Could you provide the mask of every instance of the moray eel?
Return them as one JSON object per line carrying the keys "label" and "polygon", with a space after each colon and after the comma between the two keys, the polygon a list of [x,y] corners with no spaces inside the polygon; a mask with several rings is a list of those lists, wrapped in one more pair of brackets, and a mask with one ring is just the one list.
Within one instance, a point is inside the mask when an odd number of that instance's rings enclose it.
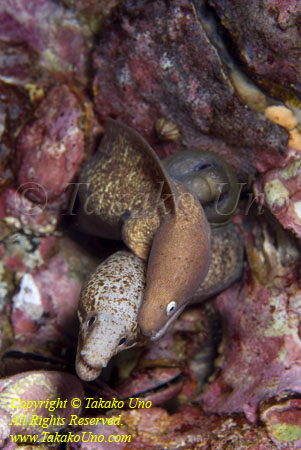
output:
{"label": "moray eel", "polygon": [[96,153],[86,164],[81,174],[80,183],[85,186],[80,192],[80,224],[86,231],[106,238],[121,239],[139,257],[147,261],[147,283],[139,318],[139,324],[143,333],[148,336],[158,337],[181,312],[207,274],[210,261],[210,228],[200,202],[183,185],[169,176],[155,153],[142,137],[133,130],[120,122],[108,119],[105,134]]}
{"label": "moray eel", "polygon": [[211,225],[222,225],[229,221],[235,212],[240,196],[241,186],[233,169],[225,160],[216,154],[208,151],[198,150],[188,150],[175,153],[169,156],[162,161],[163,165],[170,177],[179,181],[191,192],[196,196],[203,206],[206,216]]}
{"label": "moray eel", "polygon": [[190,303],[198,303],[207,299],[226,289],[228,287],[242,276],[244,256],[244,245],[241,236],[235,229],[232,223],[220,227],[212,229],[211,246],[212,255],[209,270],[205,279],[192,297]]}
{"label": "moray eel", "polygon": [[167,215],[158,230],[154,238],[148,262],[146,287],[143,302],[138,314],[138,322],[143,334],[154,340],[160,338],[169,326],[179,315],[188,303],[208,272],[210,260],[210,228],[205,220],[204,213],[197,199],[180,184],[175,182],[177,189],[177,207],[180,213],[172,215]]}
{"label": "moray eel", "polygon": [[137,320],[138,310],[141,304],[145,287],[146,269],[145,262],[133,254],[127,251],[120,251],[112,255],[100,264],[84,285],[81,292],[78,309],[78,314],[80,321],[80,329],[76,360],[76,370],[79,377],[84,380],[91,381],[98,377],[102,370],[116,353],[137,344],[139,337]]}
{"label": "moray eel", "polygon": [[160,216],[165,212],[175,211],[175,198],[172,180],[168,176],[159,159],[153,150],[141,136],[132,129],[117,121],[108,118],[105,133],[97,150],[84,166],[80,175],[79,184],[80,210],[78,216],[79,224],[81,228],[91,234],[110,239],[123,239],[125,243],[135,254],[143,259],[147,259],[155,232],[160,225]]}
{"label": "moray eel", "polygon": [[[143,329],[143,333],[149,336],[151,341],[155,341],[162,337],[170,326],[184,309],[187,304],[199,303],[215,295],[228,287],[242,275],[244,255],[244,246],[241,237],[234,227],[232,223],[213,229],[211,233],[211,260],[208,272],[205,278],[190,298],[178,308],[173,316],[168,321],[169,313],[169,308],[174,305],[163,297],[159,297],[160,294],[160,281],[153,286],[159,286],[157,290],[158,299],[163,307],[160,311],[165,311],[167,321],[160,320],[154,311],[158,311],[158,308],[152,309],[152,304],[147,302],[143,302],[138,315],[138,319],[143,313],[148,332]],[[191,269],[188,264],[181,270],[188,271]],[[155,328],[156,323],[161,323],[161,327]],[[173,262],[166,262],[166,268]],[[158,270],[157,276],[160,277],[161,272]],[[174,292],[172,286],[169,292]],[[177,298],[177,293],[175,293],[173,298]],[[146,287],[145,298],[148,292]],[[164,267],[159,269],[164,271]]]}
{"label": "moray eel", "polygon": [[[106,261],[102,262],[96,270],[89,278],[83,287],[81,292],[78,310],[80,325],[76,363],[76,369],[79,377],[86,381],[91,381],[98,377],[102,369],[115,354],[127,348],[137,345],[145,344],[147,340],[140,332],[138,324],[138,310],[141,305],[146,281],[146,262],[127,251],[120,251],[110,256]],[[232,224],[212,230],[212,240],[211,238],[212,258],[208,273],[205,279],[191,299],[191,303],[198,303],[207,299],[223,290],[240,277],[242,272],[244,250],[242,240]],[[165,325],[162,334],[168,329]]]}

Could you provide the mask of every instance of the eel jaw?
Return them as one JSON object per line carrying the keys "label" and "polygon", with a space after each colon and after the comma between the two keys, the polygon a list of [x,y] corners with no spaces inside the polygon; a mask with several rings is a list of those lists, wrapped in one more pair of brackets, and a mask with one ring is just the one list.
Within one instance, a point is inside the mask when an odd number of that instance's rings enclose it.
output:
{"label": "eel jaw", "polygon": [[155,330],[151,332],[150,336],[150,340],[152,341],[156,341],[160,339],[165,334],[167,330],[170,326],[178,317],[182,312],[186,306],[188,304],[186,303],[179,308],[176,311],[159,330]]}
{"label": "eel jaw", "polygon": [[78,354],[76,360],[76,370],[78,377],[84,381],[92,381],[96,379],[100,374],[104,366],[101,365],[97,367],[93,367],[88,364],[83,358],[80,354]]}

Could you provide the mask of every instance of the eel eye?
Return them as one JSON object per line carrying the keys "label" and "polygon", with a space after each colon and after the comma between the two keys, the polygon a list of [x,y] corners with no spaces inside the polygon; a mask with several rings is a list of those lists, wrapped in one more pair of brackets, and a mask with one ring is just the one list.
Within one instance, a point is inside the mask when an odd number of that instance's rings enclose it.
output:
{"label": "eel eye", "polygon": [[125,344],[126,338],[124,337],[122,338],[121,338],[118,344],[119,346],[123,344],[124,342]]}
{"label": "eel eye", "polygon": [[166,312],[168,316],[172,315],[175,310],[176,310],[177,304],[175,301],[172,301],[167,305]]}
{"label": "eel eye", "polygon": [[196,165],[193,170],[194,172],[198,172],[213,168],[215,166],[211,163],[201,163],[197,165]]}
{"label": "eel eye", "polygon": [[96,319],[93,315],[92,317],[90,317],[87,323],[87,326],[90,327],[93,325]]}

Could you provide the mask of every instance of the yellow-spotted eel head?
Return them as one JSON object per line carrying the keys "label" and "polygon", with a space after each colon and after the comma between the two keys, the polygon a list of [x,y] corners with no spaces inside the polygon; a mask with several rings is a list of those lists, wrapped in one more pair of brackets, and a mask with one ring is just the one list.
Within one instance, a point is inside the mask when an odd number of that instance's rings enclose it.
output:
{"label": "yellow-spotted eel head", "polygon": [[137,343],[139,339],[139,331],[137,321],[138,310],[141,304],[145,288],[146,266],[144,261],[127,251],[121,251],[115,253],[99,265],[95,272],[91,275],[83,287],[81,292],[78,309],[78,313],[80,321],[80,329],[76,360],[76,370],[79,377],[86,381],[91,381],[98,377],[102,370],[113,356],[123,349],[129,348]]}

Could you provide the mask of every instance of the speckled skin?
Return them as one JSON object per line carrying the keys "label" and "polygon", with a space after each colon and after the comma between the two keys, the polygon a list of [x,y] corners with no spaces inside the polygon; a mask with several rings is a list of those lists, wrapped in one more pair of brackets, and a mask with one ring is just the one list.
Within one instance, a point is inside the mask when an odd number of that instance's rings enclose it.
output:
{"label": "speckled skin", "polygon": [[208,151],[198,150],[188,150],[175,153],[165,158],[162,162],[169,176],[181,182],[189,191],[194,193],[201,203],[204,209],[208,221],[212,224],[220,225],[230,220],[234,213],[239,200],[241,186],[233,169],[225,160],[218,155]]}
{"label": "speckled skin", "polygon": [[[83,184],[79,192],[81,206],[79,216],[79,221],[81,228],[92,234],[111,239],[122,239],[137,256],[147,259],[154,234],[160,223],[159,216],[163,209],[174,210],[175,206],[172,183],[156,154],[143,138],[132,129],[117,121],[108,119],[104,136],[97,151],[83,168],[79,182]],[[149,221],[145,221],[145,217],[150,217]]]}
{"label": "speckled skin", "polygon": [[[87,381],[95,379],[100,373],[102,369],[115,354],[124,349],[144,342],[138,326],[138,311],[141,304],[145,283],[146,262],[131,253],[122,251],[115,253],[102,263],[90,277],[82,289],[79,305],[79,315],[81,324],[76,363],[76,369],[79,377]],[[212,256],[208,274],[191,299],[191,303],[197,303],[205,300],[223,290],[241,276],[243,265],[243,242],[232,224],[212,230],[211,240]],[[89,331],[87,324],[92,316],[97,317],[96,321]],[[118,345],[122,337],[127,337],[127,341],[122,345]]]}
{"label": "speckled skin", "polygon": [[[98,377],[102,369],[115,354],[136,344],[138,340],[137,316],[139,307],[142,301],[145,285],[145,263],[139,258],[127,251],[121,251],[111,255],[108,259],[101,263],[82,288],[78,309],[78,313],[80,321],[80,329],[76,361],[76,370],[79,377],[84,380],[91,381]],[[119,345],[121,338],[127,339],[124,343]],[[96,318],[94,322],[89,326],[92,317]]]}
{"label": "speckled skin", "polygon": [[232,224],[227,225],[222,227],[212,229],[211,244],[211,261],[208,273],[205,279],[201,284],[191,299],[190,303],[198,303],[222,291],[242,276],[244,253],[244,247],[242,239],[240,235]]}

